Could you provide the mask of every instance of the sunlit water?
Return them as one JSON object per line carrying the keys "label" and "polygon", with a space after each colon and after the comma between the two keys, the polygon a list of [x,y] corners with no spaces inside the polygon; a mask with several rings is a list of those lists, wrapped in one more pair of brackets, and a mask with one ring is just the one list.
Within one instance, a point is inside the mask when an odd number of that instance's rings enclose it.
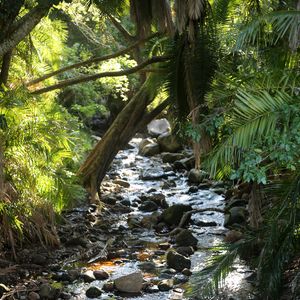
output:
{"label": "sunlit water", "polygon": [[[223,197],[209,190],[200,190],[192,194],[188,194],[189,187],[187,182],[187,178],[182,174],[178,173],[168,176],[168,180],[173,180],[177,185],[166,189],[162,189],[163,180],[150,180],[144,181],[140,179],[140,174],[146,170],[150,170],[154,174],[165,171],[172,173],[171,167],[167,164],[163,164],[160,157],[153,157],[149,158],[138,155],[138,151],[137,146],[142,139],[134,138],[131,142],[135,149],[124,150],[119,152],[114,161],[111,172],[122,179],[126,180],[130,183],[130,187],[122,190],[121,194],[124,199],[134,200],[142,193],[146,194],[150,189],[154,189],[158,192],[164,194],[169,205],[176,204],[188,204],[195,208],[202,208],[213,207],[224,208],[224,201]],[[212,254],[210,248],[219,244],[223,239],[226,230],[223,226],[223,214],[215,212],[207,212],[193,215],[193,219],[200,220],[206,222],[216,222],[218,226],[210,227],[199,227],[194,225],[189,228],[198,239],[198,250],[191,256],[192,266],[191,270],[194,272],[200,270],[204,267],[207,260]],[[250,274],[246,266],[237,262],[234,271],[229,275],[224,284],[226,293],[213,299],[252,299],[248,295],[251,290],[251,286],[245,281],[245,277]],[[138,260],[126,260],[119,264],[115,264],[114,261],[102,262],[86,265],[87,269],[103,269],[109,272],[111,276],[110,280],[121,275],[137,269],[140,262]],[[156,236],[153,230],[142,231],[132,238],[134,243],[137,239],[147,245],[148,249],[142,251],[151,253],[153,249],[157,248],[158,243],[168,241],[168,237],[160,237]],[[185,299],[183,295],[183,290],[176,289],[169,292],[162,292],[150,294],[145,293],[141,296],[127,299],[144,300],[174,300]],[[77,295],[73,299],[87,299],[84,292],[91,286],[103,287],[104,281],[95,281],[91,283],[79,283],[70,285],[68,289]],[[159,260],[154,260],[158,270],[166,267],[163,258]],[[127,227],[126,218],[128,214],[116,224],[116,228],[120,225]],[[144,213],[136,209],[130,214],[143,215],[149,215],[152,213]],[[105,294],[98,299],[115,299],[113,295]],[[144,273],[144,277],[147,281],[157,275]],[[130,239],[126,241],[130,245]]]}

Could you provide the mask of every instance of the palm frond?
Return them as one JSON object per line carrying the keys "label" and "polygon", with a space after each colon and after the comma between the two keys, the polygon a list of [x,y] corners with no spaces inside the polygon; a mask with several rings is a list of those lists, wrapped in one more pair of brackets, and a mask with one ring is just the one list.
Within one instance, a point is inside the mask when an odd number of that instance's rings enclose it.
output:
{"label": "palm frond", "polygon": [[256,93],[252,93],[240,91],[237,95],[237,99],[232,110],[232,121],[233,132],[213,153],[209,160],[209,166],[212,176],[216,174],[219,165],[230,165],[240,158],[241,152],[244,149],[249,147],[256,141],[262,140],[265,137],[272,136],[280,118],[282,113],[286,106],[293,103],[294,99],[292,96],[284,92],[278,91],[273,97],[267,91],[263,91]]}
{"label": "palm frond", "polygon": [[261,42],[268,44],[275,45],[281,39],[285,36],[292,40],[296,36],[298,36],[299,28],[299,23],[300,11],[280,11],[278,12],[273,12],[266,15],[261,15],[256,17],[248,24],[242,29],[238,37],[236,47],[238,49],[242,49],[248,45],[257,45]]}

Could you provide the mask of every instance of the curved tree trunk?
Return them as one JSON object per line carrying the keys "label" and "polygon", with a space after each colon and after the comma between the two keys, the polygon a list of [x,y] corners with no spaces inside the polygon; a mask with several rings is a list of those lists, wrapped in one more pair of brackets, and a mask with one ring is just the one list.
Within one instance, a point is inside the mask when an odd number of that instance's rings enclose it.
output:
{"label": "curved tree trunk", "polygon": [[82,175],[84,185],[90,194],[91,196],[91,202],[97,202],[97,191],[100,195],[100,185],[111,163],[118,152],[120,150],[125,147],[130,140],[144,123],[144,116],[148,121],[150,114],[152,119],[163,110],[164,106],[162,105],[160,109],[154,110],[155,113],[150,113],[146,114],[146,109],[149,103],[150,103],[155,99],[155,94],[151,92],[148,86],[152,76],[150,75],[149,77],[137,93],[124,108],[119,114],[101,140],[97,143],[95,147],[89,155],[84,163],[79,170],[79,174]]}

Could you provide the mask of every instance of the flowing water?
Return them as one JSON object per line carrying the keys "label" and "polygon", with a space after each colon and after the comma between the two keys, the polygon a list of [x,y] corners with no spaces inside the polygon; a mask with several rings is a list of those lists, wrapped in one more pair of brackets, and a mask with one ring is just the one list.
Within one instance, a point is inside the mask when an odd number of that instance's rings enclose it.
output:
{"label": "flowing water", "polygon": [[[113,178],[119,178],[126,181],[130,184],[130,188],[122,188],[120,194],[123,199],[130,200],[132,205],[141,194],[160,193],[164,194],[169,205],[181,203],[190,205],[194,208],[206,208],[211,207],[224,208],[224,197],[217,194],[212,190],[195,190],[190,193],[186,174],[174,172],[169,164],[164,164],[159,156],[148,158],[138,155],[138,144],[142,139],[135,138],[131,141],[132,149],[123,150],[116,156],[109,174],[110,178],[103,182],[103,186],[108,185]],[[166,277],[175,275],[167,275],[165,257],[159,249],[158,244],[171,241],[168,236],[158,236],[153,229],[140,228],[134,229],[128,229],[127,219],[129,215],[140,217],[153,214],[142,212],[136,207],[130,206],[135,209],[131,212],[123,214],[111,228],[111,237],[123,244],[127,251],[119,250],[119,257],[108,261],[103,261],[85,264],[86,268],[92,270],[103,269],[110,273],[110,280],[132,270],[138,269],[141,262],[150,261],[155,263],[155,270],[143,272],[144,279],[155,283],[165,275]],[[192,273],[203,268],[207,259],[212,253],[210,248],[217,245],[223,240],[226,230],[223,226],[223,214],[215,212],[205,212],[192,215],[193,223],[188,227],[198,239],[198,249],[190,258],[192,262]],[[252,288],[244,278],[252,274],[244,264],[236,262],[232,274],[226,279],[224,293],[213,299],[252,299],[251,292]],[[168,300],[184,299],[183,291],[189,284],[185,283],[168,292],[159,292],[153,289],[151,293],[143,293],[143,295],[126,299],[145,300]],[[85,292],[88,287],[93,286],[102,287],[105,281],[95,281],[91,283],[76,283],[67,287],[75,295],[73,299],[86,299]],[[123,297],[108,293],[103,295],[98,299],[123,299]],[[163,178],[148,180],[141,180],[141,174],[146,172],[150,176]],[[204,227],[194,225],[200,222],[215,222],[214,226]]]}

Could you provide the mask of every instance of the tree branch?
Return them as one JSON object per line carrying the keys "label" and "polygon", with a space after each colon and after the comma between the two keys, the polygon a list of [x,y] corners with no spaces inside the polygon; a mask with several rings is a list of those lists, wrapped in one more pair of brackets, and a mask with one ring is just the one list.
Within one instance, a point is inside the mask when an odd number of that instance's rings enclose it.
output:
{"label": "tree branch", "polygon": [[125,40],[131,42],[137,39],[136,38],[136,37],[132,35],[122,26],[120,22],[119,22],[110,14],[106,12],[107,13],[105,13],[112,23],[116,28],[123,36]]}
{"label": "tree branch", "polygon": [[89,75],[71,79],[63,80],[54,85],[36,90],[31,93],[36,95],[63,88],[72,85],[95,80],[100,78],[107,77],[115,77],[127,75],[132,74],[142,69],[148,65],[159,62],[163,62],[168,60],[171,58],[168,56],[160,56],[156,57],[153,57],[132,68],[127,69],[119,71],[106,72]]}
{"label": "tree branch", "polygon": [[90,58],[90,59],[80,62],[64,67],[60,69],[44,75],[44,76],[38,78],[28,82],[25,84],[28,88],[29,87],[56,75],[60,74],[69,70],[96,63],[114,58],[123,55],[127,53],[138,46],[140,44],[149,40],[158,35],[158,33],[156,33],[144,39],[135,42],[135,43],[128,47],[111,54],[99,57]]}
{"label": "tree branch", "polygon": [[18,23],[18,27],[6,38],[0,43],[0,57],[1,57],[6,53],[13,49],[21,41],[29,34],[45,15],[46,15],[53,4],[49,1],[50,2],[46,5],[41,5],[39,4],[36,6],[23,17],[22,18]]}

